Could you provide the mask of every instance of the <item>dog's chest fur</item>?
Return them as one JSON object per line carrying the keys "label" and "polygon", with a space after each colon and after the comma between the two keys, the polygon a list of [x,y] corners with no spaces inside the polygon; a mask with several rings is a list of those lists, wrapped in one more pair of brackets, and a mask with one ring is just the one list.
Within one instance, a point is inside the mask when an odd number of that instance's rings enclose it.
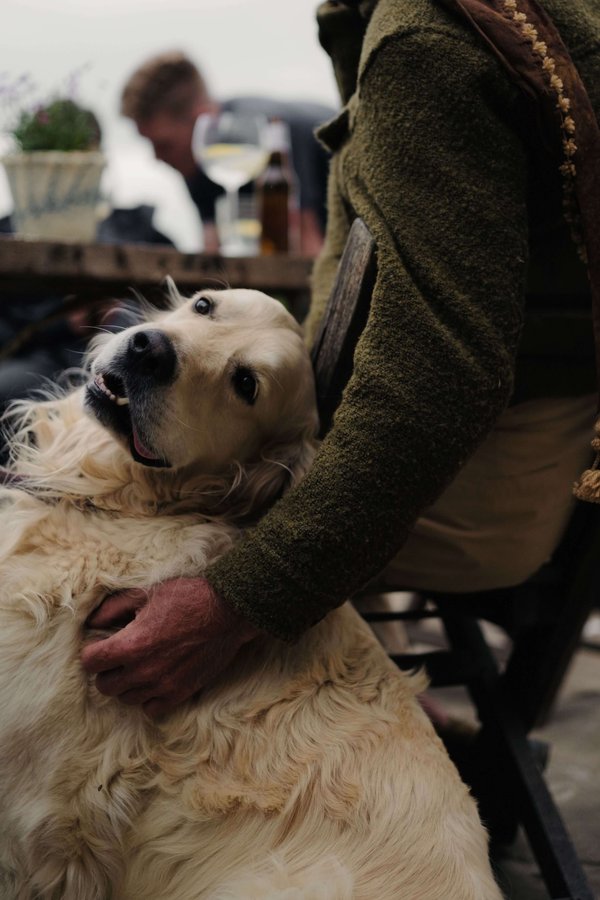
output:
{"label": "dog's chest fur", "polygon": [[[129,517],[59,503],[52,505],[18,490],[0,491],[0,895],[3,900],[166,900],[283,897],[293,888],[304,900],[322,896],[338,900],[404,897],[409,900],[443,896],[449,900],[500,900],[487,863],[485,837],[472,802],[413,697],[421,683],[398,672],[348,605],[335,611],[291,647],[274,640],[247,644],[228,671],[194,703],[185,704],[161,726],[155,726],[138,710],[101,695],[83,675],[79,659],[88,613],[113,589],[147,585],[177,575],[195,574],[236,540],[235,529],[189,516]],[[415,853],[416,834],[426,851]]]}
{"label": "dog's chest fur", "polygon": [[0,592],[1,603],[26,611],[21,596],[41,593],[39,611],[46,609],[49,625],[53,615],[61,608],[69,608],[79,626],[102,598],[113,590],[149,585],[176,575],[198,574],[210,561],[230,548],[238,532],[225,524],[206,521],[199,515],[130,517],[90,507],[81,508],[63,501],[57,503],[47,502],[17,490],[0,492],[0,560],[3,576]]}
{"label": "dog's chest fur", "polygon": [[[93,835],[108,827],[112,843],[142,807],[152,772],[148,722],[139,710],[126,709],[102,696],[83,676],[79,660],[87,617],[106,595],[117,589],[146,586],[170,577],[199,574],[210,561],[230,548],[237,531],[223,524],[204,521],[195,516],[123,517],[90,508],[78,508],[65,502],[51,503],[15,489],[0,491],[0,708],[3,716],[0,731],[0,805],[4,819],[0,831],[0,871],[3,859],[13,869],[30,868],[32,860],[20,858],[23,850],[15,835],[27,836],[28,852],[50,859],[59,848],[63,858],[73,840],[72,857],[89,857],[86,864],[91,877],[106,878],[82,845],[81,832]],[[48,862],[47,881],[63,878]],[[81,810],[89,810],[89,822],[81,822]],[[99,773],[89,778],[102,759]]]}

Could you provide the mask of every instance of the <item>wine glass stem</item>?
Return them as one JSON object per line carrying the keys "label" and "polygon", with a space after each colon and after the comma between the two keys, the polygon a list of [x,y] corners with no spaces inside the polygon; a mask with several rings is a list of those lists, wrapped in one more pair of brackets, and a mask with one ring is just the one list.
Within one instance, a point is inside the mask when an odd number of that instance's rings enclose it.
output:
{"label": "wine glass stem", "polygon": [[228,243],[235,245],[237,241],[237,230],[239,214],[239,189],[227,189],[228,220],[228,231],[229,235],[228,239]]}

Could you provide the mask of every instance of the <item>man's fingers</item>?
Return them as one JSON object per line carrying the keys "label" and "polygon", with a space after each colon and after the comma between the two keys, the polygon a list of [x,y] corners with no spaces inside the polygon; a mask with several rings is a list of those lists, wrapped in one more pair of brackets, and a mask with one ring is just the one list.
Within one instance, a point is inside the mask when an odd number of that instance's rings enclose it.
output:
{"label": "man's fingers", "polygon": [[[178,706],[199,692],[197,688],[195,689],[189,681],[184,686],[180,686],[177,682],[167,682],[166,686],[161,683],[155,685],[154,691],[148,689],[148,696],[142,700],[144,711],[153,718],[164,715],[171,712]],[[119,699],[123,699],[122,695]]]}
{"label": "man's fingers", "polygon": [[122,667],[107,671],[103,671],[97,674],[96,679],[96,688],[102,693],[108,696],[120,696],[134,687],[139,687],[139,682],[137,686],[132,683],[132,675]]}
{"label": "man's fingers", "polygon": [[133,646],[128,634],[129,625],[127,627],[105,639],[93,641],[84,647],[81,656],[81,662],[84,669],[88,674],[95,674],[119,668],[132,662],[133,656]]}
{"label": "man's fingers", "polygon": [[96,677],[96,687],[102,693],[108,696],[117,697],[126,703],[125,694],[145,694],[136,702],[143,702],[154,696],[168,696],[171,692],[168,686],[163,686],[163,679],[158,669],[150,669],[146,665],[138,667],[123,666],[98,673]]}
{"label": "man's fingers", "polygon": [[126,691],[118,696],[118,700],[123,703],[129,705],[140,705],[150,701],[156,699],[152,690],[147,688],[140,688]]}
{"label": "man's fingers", "polygon": [[88,627],[105,628],[123,625],[132,620],[136,613],[147,601],[148,597],[147,592],[140,589],[133,589],[109,596],[92,612],[87,621]]}
{"label": "man's fingers", "polygon": [[158,718],[170,712],[175,708],[176,704],[175,702],[168,700],[156,698],[153,698],[148,701],[143,703],[143,710],[152,718]]}
{"label": "man's fingers", "polygon": [[212,681],[230,660],[241,644],[256,636],[258,630],[221,601],[206,581],[200,578],[178,578],[154,585],[145,590],[131,590],[119,592],[108,598],[89,618],[88,624],[96,628],[113,627],[127,616],[134,619],[107,638],[88,643],[82,652],[82,665],[86,672],[95,677],[98,690],[127,704],[142,704],[149,716],[161,716],[168,713]]}

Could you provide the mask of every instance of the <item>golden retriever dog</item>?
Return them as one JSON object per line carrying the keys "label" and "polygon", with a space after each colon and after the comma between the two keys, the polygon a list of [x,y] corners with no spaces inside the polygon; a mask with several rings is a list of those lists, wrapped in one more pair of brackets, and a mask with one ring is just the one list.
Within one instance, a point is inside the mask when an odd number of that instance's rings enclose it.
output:
{"label": "golden retriever dog", "polygon": [[114,590],[147,586],[174,576],[195,576],[239,538],[241,530],[301,477],[315,453],[316,414],[312,370],[299,327],[279,302],[253,290],[209,290],[183,300],[171,284],[172,308],[107,339],[93,352],[88,383],[58,399],[21,405],[10,468],[20,478],[0,488],[0,896],[5,900],[224,900],[228,898],[298,900],[490,900],[501,897],[488,864],[487,839],[474,803],[415,697],[424,680],[398,671],[349,604],[333,612],[292,645],[264,636],[245,645],[222,676],[190,701],[158,720],[99,693],[79,662],[83,643],[100,637],[85,625],[90,613]]}

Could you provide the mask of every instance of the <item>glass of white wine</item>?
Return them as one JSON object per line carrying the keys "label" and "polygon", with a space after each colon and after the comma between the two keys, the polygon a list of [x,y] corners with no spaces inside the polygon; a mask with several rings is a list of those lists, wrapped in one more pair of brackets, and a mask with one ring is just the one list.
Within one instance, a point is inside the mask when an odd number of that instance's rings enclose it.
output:
{"label": "glass of white wine", "polygon": [[196,161],[211,180],[225,189],[227,201],[227,216],[221,239],[221,251],[223,255],[234,256],[244,255],[248,248],[239,230],[239,190],[241,186],[256,178],[266,166],[268,159],[266,143],[267,120],[259,116],[229,111],[213,114],[203,114],[197,120],[193,134],[192,151]]}

